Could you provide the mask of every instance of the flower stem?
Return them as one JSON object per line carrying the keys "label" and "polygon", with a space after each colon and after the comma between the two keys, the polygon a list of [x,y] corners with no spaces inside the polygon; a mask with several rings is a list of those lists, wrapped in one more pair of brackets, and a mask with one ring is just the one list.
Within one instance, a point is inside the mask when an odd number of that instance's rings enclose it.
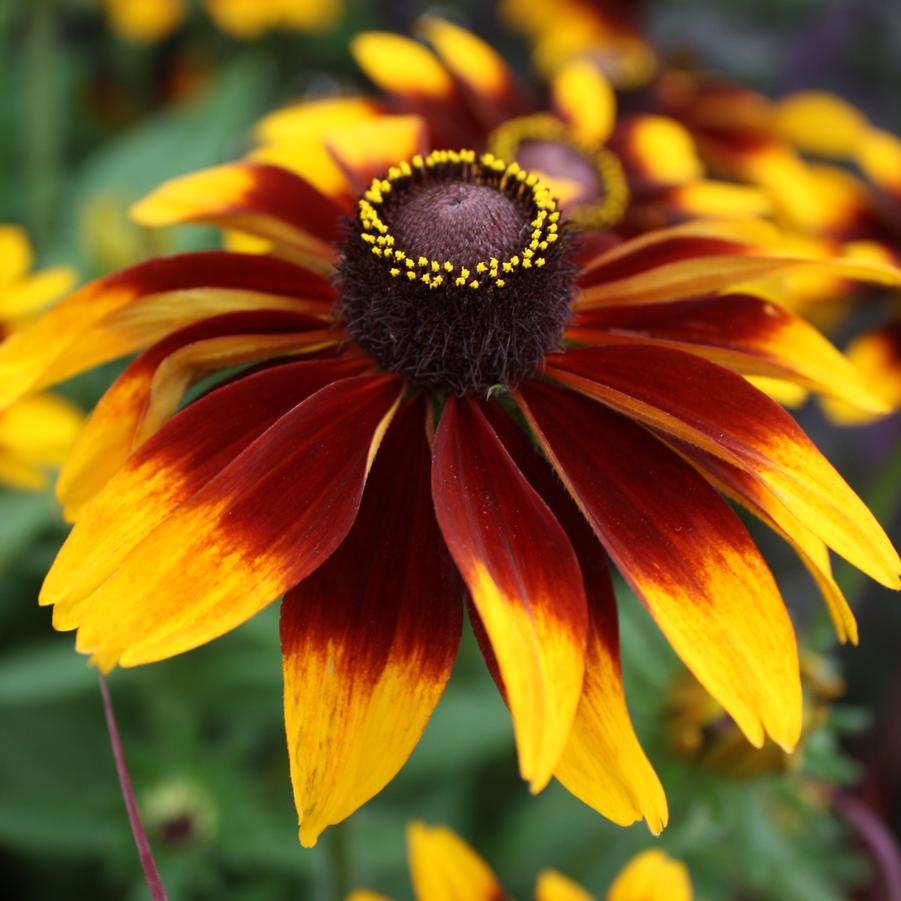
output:
{"label": "flower stem", "polygon": [[854,830],[871,857],[881,884],[880,896],[887,901],[901,901],[901,853],[891,831],[883,821],[865,802],[842,790],[835,790],[832,800],[834,809],[840,813]]}
{"label": "flower stem", "polygon": [[350,892],[353,878],[352,869],[352,858],[349,821],[346,820],[334,826],[329,830],[327,850],[327,889],[325,897],[339,901],[343,901]]}
{"label": "flower stem", "polygon": [[149,891],[153,901],[169,901],[154,859],[147,835],[140,817],[117,726],[107,681],[103,674],[99,674],[99,681],[105,717],[120,785],[129,820]]}

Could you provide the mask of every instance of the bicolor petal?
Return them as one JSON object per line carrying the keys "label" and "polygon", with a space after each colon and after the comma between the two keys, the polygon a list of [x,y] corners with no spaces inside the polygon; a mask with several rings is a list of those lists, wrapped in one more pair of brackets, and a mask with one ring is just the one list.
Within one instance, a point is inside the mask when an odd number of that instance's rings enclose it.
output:
{"label": "bicolor petal", "polygon": [[544,502],[520,472],[474,401],[449,399],[435,438],[432,489],[437,517],[447,545],[468,586],[494,652],[514,722],[521,772],[534,792],[546,786],[568,740],[582,688],[587,627],[586,601],[578,563],[567,537]]}
{"label": "bicolor petal", "polygon": [[670,347],[696,354],[742,374],[767,377],[796,383],[815,391],[842,399],[863,409],[878,413],[888,412],[886,404],[872,393],[849,361],[809,323],[787,310],[753,295],[729,294],[714,297],[628,307],[602,307],[577,313],[573,323],[566,331],[566,338],[577,344],[608,344],[636,342]]}
{"label": "bicolor petal", "polygon": [[731,499],[747,508],[791,544],[819,587],[840,641],[856,644],[858,639],[857,623],[849,605],[833,576],[829,552],[825,544],[797,519],[788,507],[782,502],[764,485],[748,473],[690,444],[670,438],[666,441],[720,491]]}
{"label": "bicolor petal", "polygon": [[[117,660],[127,666],[159,660],[198,646],[237,626],[308,575],[330,556],[349,531],[357,511],[368,468],[399,397],[399,379],[389,375],[353,377],[330,385],[293,408],[194,493],[167,510],[153,509],[160,522],[150,531],[139,520],[136,530],[146,534],[123,555],[118,543],[99,558],[92,580],[109,575],[83,603],[73,605],[77,622],[59,626],[78,628],[77,649],[98,656],[107,667]],[[110,552],[122,561],[110,571]],[[90,577],[80,568],[83,581]]]}
{"label": "bicolor petal", "polygon": [[296,173],[265,163],[243,162],[222,165],[186,175],[166,182],[132,207],[131,214],[138,223],[147,226],[164,226],[188,223],[204,223],[246,232],[284,246],[304,259],[323,267],[329,264],[333,255],[333,245],[341,236],[340,220],[352,210],[323,194]]}
{"label": "bicolor petal", "polygon": [[882,262],[846,257],[801,256],[785,245],[779,232],[765,222],[753,219],[726,220],[701,220],[657,230],[619,245],[587,262],[579,278],[580,292],[574,303],[575,309],[589,309],[600,306],[671,301],[722,291],[774,274],[806,269],[828,276],[856,279],[892,286],[901,285],[901,269]]}
{"label": "bicolor petal", "polygon": [[239,364],[310,353],[337,344],[344,334],[329,327],[323,320],[306,314],[275,310],[233,313],[205,319],[171,334],[136,358],[105,393],[92,411],[60,475],[56,490],[67,519],[74,519],[81,507],[105,485],[133,451],[156,432],[176,411],[186,389],[205,375]]}
{"label": "bicolor petal", "polygon": [[694,355],[661,347],[609,346],[577,350],[547,357],[547,375],[648,425],[691,443],[753,475],[777,495],[803,524],[831,548],[878,581],[890,587],[900,588],[901,559],[870,511],[819,452],[787,412],[741,377]]}
{"label": "bicolor petal", "polygon": [[324,139],[328,150],[347,178],[355,195],[359,195],[370,186],[373,179],[383,177],[388,170],[399,161],[412,159],[416,154],[424,154],[428,149],[428,135],[426,123],[421,117],[413,115],[397,116],[383,115],[360,124],[349,126],[331,133]]}
{"label": "bicolor petal", "polygon": [[542,446],[569,491],[622,574],[648,608],[674,648],[704,686],[726,708],[754,746],[761,746],[766,733],[786,749],[795,746],[801,728],[801,692],[794,632],[775,582],[746,530],[727,504],[682,460],[636,424],[578,395],[538,382],[521,386],[521,405]]}
{"label": "bicolor petal", "polygon": [[[297,138],[263,145],[252,150],[247,156],[248,161],[270,165],[293,172],[309,183],[320,192],[332,198],[344,209],[355,203],[356,195],[345,173],[328,150],[322,138]],[[239,251],[247,249],[254,251],[267,252],[279,251],[284,256],[283,249],[276,246],[273,241],[255,236],[243,231],[226,231],[224,243],[226,249]]]}
{"label": "bicolor petal", "polygon": [[612,821],[625,826],[644,818],[652,832],[658,835],[668,820],[667,802],[659,780],[636,737],[626,705],[621,673],[617,607],[606,554],[582,514],[523,432],[494,404],[483,404],[486,415],[521,471],[540,493],[567,534],[577,556],[588,603],[589,625],[583,689],[568,743],[553,775],[575,796]]}
{"label": "bicolor petal", "polygon": [[119,565],[136,545],[234,460],[292,408],[333,382],[360,374],[370,364],[364,359],[291,363],[253,374],[221,387],[191,404],[132,455],[82,515],[61,549],[42,586],[40,604],[55,604],[54,621],[59,629],[77,627],[83,603]]}
{"label": "bicolor petal", "polygon": [[85,285],[22,332],[13,335],[0,346],[0,406],[16,398],[152,344],[170,332],[207,317],[242,310],[270,309],[327,314],[335,293],[327,280],[301,267],[272,257],[226,253],[213,251],[181,255],[149,261]]}
{"label": "bicolor petal", "polygon": [[425,433],[427,404],[420,398],[404,407],[389,428],[372,469],[355,523],[338,550],[317,570],[286,595],[282,608],[281,630],[285,684],[285,720],[301,843],[311,847],[325,827],[340,822],[380,791],[393,778],[412,752],[450,676],[461,634],[463,588],[436,524],[430,496],[430,452]]}

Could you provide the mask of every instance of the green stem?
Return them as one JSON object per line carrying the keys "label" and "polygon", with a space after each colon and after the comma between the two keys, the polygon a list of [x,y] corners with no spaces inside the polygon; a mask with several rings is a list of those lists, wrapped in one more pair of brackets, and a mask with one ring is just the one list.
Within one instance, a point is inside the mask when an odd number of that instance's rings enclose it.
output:
{"label": "green stem", "polygon": [[34,0],[28,5],[30,19],[24,55],[24,145],[28,220],[36,242],[40,247],[47,241],[52,226],[62,173],[62,140],[59,67],[58,63],[61,51],[57,32],[56,0]]}
{"label": "green stem", "polygon": [[344,901],[353,887],[353,862],[352,845],[350,833],[351,829],[349,819],[330,828],[327,835],[326,856],[326,882],[323,897],[335,901]]}

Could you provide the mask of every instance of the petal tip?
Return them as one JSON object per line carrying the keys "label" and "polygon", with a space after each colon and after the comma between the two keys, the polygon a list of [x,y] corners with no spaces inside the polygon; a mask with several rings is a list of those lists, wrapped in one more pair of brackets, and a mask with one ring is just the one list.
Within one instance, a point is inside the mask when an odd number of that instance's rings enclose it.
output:
{"label": "petal tip", "polygon": [[309,849],[315,847],[321,834],[325,830],[322,828],[317,828],[308,824],[307,822],[302,822],[298,831],[298,840],[302,847]]}

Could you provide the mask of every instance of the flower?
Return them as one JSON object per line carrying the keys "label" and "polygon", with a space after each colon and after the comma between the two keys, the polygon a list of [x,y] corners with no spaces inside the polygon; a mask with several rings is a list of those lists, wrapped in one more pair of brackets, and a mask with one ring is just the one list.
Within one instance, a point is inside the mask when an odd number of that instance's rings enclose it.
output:
{"label": "flower", "polygon": [[[691,132],[703,157],[716,171],[762,188],[773,199],[775,215],[811,247],[822,252],[901,262],[901,139],[869,122],[864,115],[839,97],[820,91],[802,91],[774,101],[720,78],[706,78],[691,72],[665,71],[654,90],[660,108],[681,121]],[[847,351],[871,386],[893,410],[901,407],[901,306],[896,295],[892,298],[889,322],[853,337]],[[845,281],[801,280],[792,290],[795,307],[814,317],[825,300],[849,301],[854,291]],[[840,422],[856,423],[872,417],[833,402],[826,407]]]}
{"label": "flower", "polygon": [[[238,39],[255,39],[270,30],[282,28],[301,31],[320,32],[333,26],[341,11],[341,0],[202,0],[207,13],[220,30]],[[107,16],[112,27],[125,38],[136,43],[149,44],[165,39],[181,26],[189,11],[189,0],[103,0]]]}
{"label": "flower", "polygon": [[[451,830],[443,827],[429,827],[420,823],[412,823],[407,830],[410,872],[416,901],[503,901],[507,896],[492,871],[473,849]],[[692,891],[690,877],[685,865],[656,848],[637,854],[618,874],[605,897],[609,901],[691,901]],[[545,870],[539,874],[535,888],[535,901],[592,901],[593,896],[575,882],[555,870]],[[390,901],[383,896],[357,889],[346,901]]]}
{"label": "flower", "polygon": [[[45,468],[60,466],[71,447],[82,421],[81,413],[68,401],[55,395],[43,394],[20,399],[6,409],[0,410],[0,483],[23,489],[40,489],[46,486]],[[62,267],[48,269],[32,274],[33,252],[25,232],[16,226],[2,225],[0,229],[0,341],[33,319],[38,311],[73,285],[74,275],[69,269]]]}
{"label": "flower", "polygon": [[681,669],[671,686],[667,703],[667,733],[670,746],[677,755],[693,761],[704,769],[738,779],[754,778],[767,774],[799,769],[803,761],[803,749],[813,734],[822,729],[829,718],[832,703],[844,693],[844,682],[832,671],[828,659],[808,652],[801,655],[800,665],[804,698],[804,709],[801,743],[792,755],[769,740],[761,749],[752,748],[723,710],[689,672]]}
{"label": "flower", "polygon": [[[384,162],[385,147],[369,141],[339,159],[353,180],[371,178],[355,203],[325,195],[291,171],[250,161],[169,181],[137,205],[134,215],[145,224],[203,222],[246,230],[273,243],[273,254],[198,253],[149,261],[88,285],[0,349],[0,404],[113,358],[143,350],[101,399],[61,475],[57,492],[75,525],[45,581],[40,603],[54,605],[54,627],[77,630],[76,646],[105,670],[160,660],[203,644],[239,625],[282,594],[285,718],[301,841],[306,846],[381,790],[407,760],[448,680],[460,638],[463,598],[468,590],[473,626],[512,715],[521,772],[535,792],[555,776],[578,797],[619,824],[644,818],[656,833],[666,822],[666,798],[630,724],[621,682],[615,604],[605,549],[694,674],[758,746],[765,736],[793,748],[801,727],[801,695],[794,632],[774,580],[744,527],[717,490],[747,507],[792,543],[821,586],[842,637],[855,640],[854,618],[831,576],[827,546],[887,586],[898,587],[899,557],[871,514],[785,411],[742,377],[760,371],[844,396],[856,394],[853,369],[809,324],[757,298],[723,291],[750,278],[808,266],[898,284],[901,273],[883,264],[799,259],[781,254],[758,224],[690,223],[630,240],[602,253],[578,251],[549,191],[520,167],[467,149]],[[231,373],[181,410],[187,388],[213,373]]]}
{"label": "flower", "polygon": [[261,145],[250,158],[289,167],[331,193],[347,180],[329,153],[351,154],[361,141],[378,136],[380,143],[402,145],[406,153],[455,146],[486,150],[539,176],[552,191],[569,219],[583,231],[606,231],[591,240],[609,245],[614,235],[630,235],[688,218],[760,215],[770,212],[767,199],[759,189],[707,179],[687,129],[674,120],[660,115],[618,116],[612,84],[591,61],[575,60],[552,73],[548,109],[530,103],[505,61],[490,45],[462,27],[431,15],[420,19],[415,29],[431,46],[391,32],[364,32],[352,40],[351,51],[365,74],[384,92],[384,98],[344,97],[302,101],[266,116],[256,131]]}

